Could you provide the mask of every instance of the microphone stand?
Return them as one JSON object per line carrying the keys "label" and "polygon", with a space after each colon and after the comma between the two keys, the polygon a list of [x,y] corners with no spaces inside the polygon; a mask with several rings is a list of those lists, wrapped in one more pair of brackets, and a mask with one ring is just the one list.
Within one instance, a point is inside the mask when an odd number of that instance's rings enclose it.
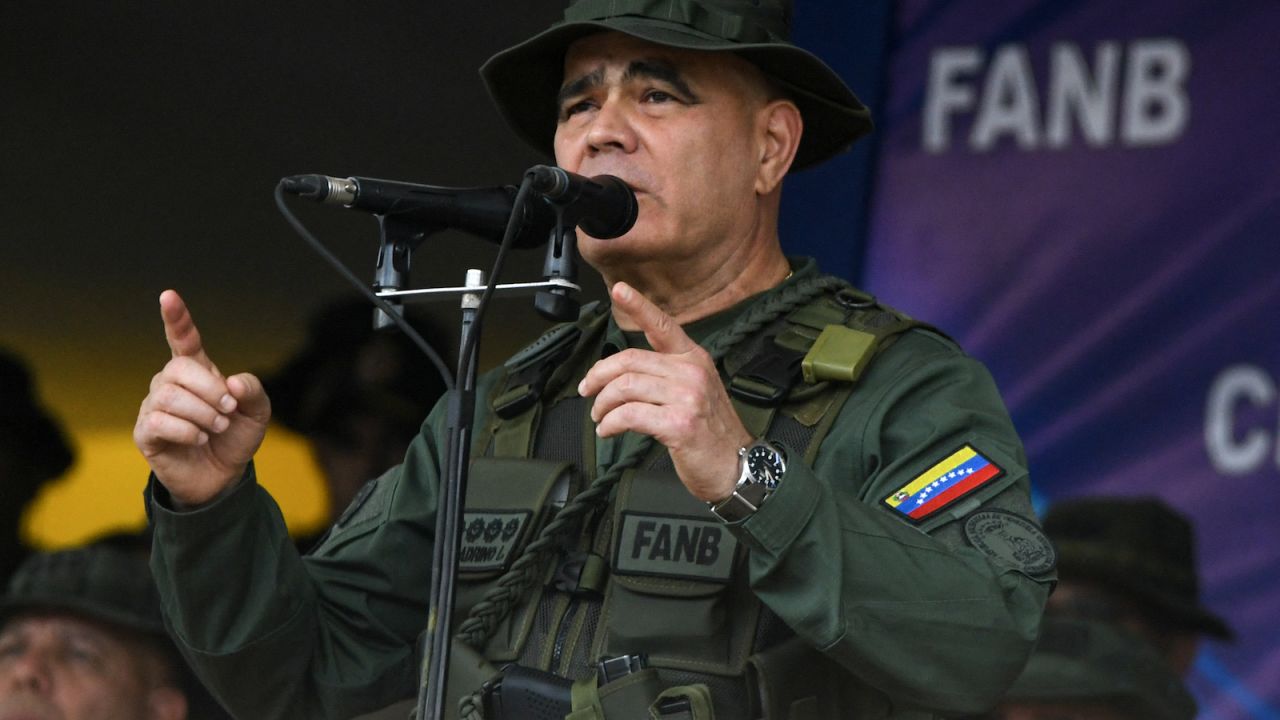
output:
{"label": "microphone stand", "polygon": [[[469,358],[460,354],[457,382],[448,404],[447,441],[445,472],[441,481],[436,523],[436,538],[433,548],[431,599],[424,646],[417,717],[423,720],[443,720],[447,686],[450,634],[455,596],[455,582],[468,476],[470,441],[474,417],[475,383],[479,344],[477,335]],[[466,272],[466,287],[473,290],[463,294],[460,353],[464,352],[471,334],[478,331],[476,319],[481,297],[478,293],[486,284],[483,271],[472,269]]]}
{"label": "microphone stand", "polygon": [[[444,720],[452,621],[456,594],[455,585],[468,479],[480,337],[477,333],[470,356],[463,356],[471,334],[480,332],[480,294],[487,287],[484,271],[468,269],[464,286],[406,290],[411,252],[428,232],[411,233],[411,225],[379,216],[382,237],[374,293],[399,310],[404,301],[424,301],[460,297],[462,314],[460,349],[455,387],[447,405],[447,441],[444,470],[440,479],[431,578],[431,603],[422,648],[423,655],[416,711],[417,720]],[[544,270],[544,281],[494,285],[494,294],[535,294],[535,308],[548,319],[563,321],[576,319],[579,303],[568,295],[581,289],[577,284],[576,239],[572,224],[564,226],[562,213],[557,208],[557,227],[551,233]],[[392,321],[379,309],[374,323]]]}
{"label": "microphone stand", "polygon": [[[483,272],[469,269],[464,287],[406,290],[413,250],[428,236],[444,228],[408,214],[374,213],[381,231],[376,278],[371,288],[363,283],[314,237],[284,204],[285,191],[316,197],[317,188],[287,177],[278,184],[274,193],[277,207],[303,239],[379,308],[374,316],[375,329],[397,324],[423,351],[444,376],[450,371],[425,341],[402,318],[404,300],[418,301],[452,297],[462,297],[461,350],[453,389],[447,409],[447,440],[437,513],[433,555],[430,608],[422,651],[423,659],[418,700],[415,713],[418,720],[443,720],[457,567],[466,494],[471,434],[474,421],[476,372],[482,313],[493,294],[534,293],[536,310],[551,320],[566,321],[576,319],[579,304],[568,293],[578,291],[575,230],[581,209],[567,211],[579,195],[553,203],[556,221],[551,232],[543,282],[486,285]],[[518,189],[494,268],[495,277],[519,227],[514,212],[522,211],[535,177],[531,169]],[[631,223],[635,218],[634,197],[630,198]],[[623,183],[613,177],[615,188]]]}

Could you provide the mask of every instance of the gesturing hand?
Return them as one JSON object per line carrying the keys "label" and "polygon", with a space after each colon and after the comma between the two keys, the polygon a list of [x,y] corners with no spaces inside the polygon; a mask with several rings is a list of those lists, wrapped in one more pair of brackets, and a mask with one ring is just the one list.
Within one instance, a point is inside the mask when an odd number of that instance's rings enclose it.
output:
{"label": "gesturing hand", "polygon": [[269,401],[258,378],[245,372],[225,379],[204,350],[198,329],[181,297],[170,289],[160,295],[161,314],[172,358],[152,380],[147,397],[142,401],[133,439],[154,472],[180,506],[193,506],[208,502],[239,480],[263,439],[271,410]]}
{"label": "gesturing hand", "polygon": [[711,356],[692,340],[671,317],[633,288],[619,281],[610,291],[615,308],[630,317],[644,333],[653,350],[628,349],[595,363],[578,387],[581,396],[595,398],[591,413],[601,437],[613,436],[628,430],[650,435],[669,449],[677,474],[690,493],[703,501],[718,501],[732,494],[738,475],[737,450],[750,443],[752,438],[734,410]]}

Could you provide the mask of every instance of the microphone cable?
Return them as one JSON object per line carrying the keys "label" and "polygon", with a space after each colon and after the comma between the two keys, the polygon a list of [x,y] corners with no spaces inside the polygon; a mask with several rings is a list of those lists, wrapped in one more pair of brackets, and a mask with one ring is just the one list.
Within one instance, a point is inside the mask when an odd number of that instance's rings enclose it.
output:
{"label": "microphone cable", "polygon": [[[489,300],[493,294],[507,254],[512,246],[520,228],[525,204],[532,189],[532,178],[526,173],[521,182],[513,202],[513,208],[493,265],[488,276],[487,284],[480,298],[471,327],[459,356],[459,369],[464,372],[471,367],[472,356],[475,352]],[[561,213],[557,207],[557,232]]]}
{"label": "microphone cable", "polygon": [[455,387],[454,374],[437,352],[401,315],[391,304],[376,295],[365,282],[361,280],[336,256],[315,237],[287,206],[284,199],[284,182],[283,178],[275,187],[274,196],[277,207],[285,219],[306,244],[364,296],[374,306],[382,310],[414,344],[429,360],[443,380],[447,391],[452,391]]}

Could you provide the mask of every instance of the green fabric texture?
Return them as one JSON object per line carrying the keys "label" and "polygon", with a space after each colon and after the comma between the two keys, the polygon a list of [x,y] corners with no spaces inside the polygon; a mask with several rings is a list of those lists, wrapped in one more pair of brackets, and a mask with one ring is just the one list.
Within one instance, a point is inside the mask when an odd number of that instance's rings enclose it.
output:
{"label": "green fabric texture", "polygon": [[[917,718],[981,712],[991,707],[1022,669],[1036,637],[1052,571],[1032,577],[971,547],[950,510],[915,526],[884,506],[882,500],[967,442],[1005,469],[1004,475],[971,494],[965,506],[1005,509],[1032,519],[1025,455],[991,378],[984,368],[938,334],[914,329],[901,336],[866,368],[850,399],[837,412],[812,464],[794,459],[781,486],[752,518],[728,528],[745,548],[739,583],[796,632],[807,651],[817,648],[831,662],[840,694],[861,718]],[[170,509],[163,488],[153,482],[152,514],[157,533],[153,563],[168,620],[181,648],[228,705],[242,716],[258,718],[344,718],[414,694],[417,676],[414,642],[425,623],[437,482],[445,435],[444,400],[428,418],[402,465],[387,473],[310,556],[295,554],[276,506],[250,473],[239,487],[209,506],[184,514]],[[785,285],[688,328],[699,342]],[[599,443],[599,462],[621,456],[634,435]],[[818,273],[812,261],[797,263],[791,283]],[[478,397],[488,397],[498,375],[483,376]],[[476,428],[487,427],[489,407],[480,401]],[[611,323],[606,342],[622,336]]]}

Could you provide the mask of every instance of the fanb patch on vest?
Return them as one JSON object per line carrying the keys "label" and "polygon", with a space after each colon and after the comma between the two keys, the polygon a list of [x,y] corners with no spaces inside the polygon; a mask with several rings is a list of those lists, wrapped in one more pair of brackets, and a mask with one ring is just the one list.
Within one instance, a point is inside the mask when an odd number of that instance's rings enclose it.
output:
{"label": "fanb patch on vest", "polygon": [[684,516],[669,516],[623,511],[613,570],[614,574],[651,576],[721,582],[729,582],[738,541],[719,520]]}
{"label": "fanb patch on vest", "polygon": [[1056,567],[1056,553],[1048,537],[1034,522],[1008,511],[997,509],[974,512],[965,522],[964,533],[972,545],[1003,565],[1018,569],[1029,574],[1042,574]]}
{"label": "fanb patch on vest", "polygon": [[918,523],[986,484],[1004,475],[1004,470],[970,444],[966,444],[882,500],[887,506],[906,519]]}
{"label": "fanb patch on vest", "polygon": [[529,511],[480,510],[464,512],[461,546],[459,557],[459,568],[463,571],[479,571],[506,570],[514,558],[513,553],[533,513]]}

